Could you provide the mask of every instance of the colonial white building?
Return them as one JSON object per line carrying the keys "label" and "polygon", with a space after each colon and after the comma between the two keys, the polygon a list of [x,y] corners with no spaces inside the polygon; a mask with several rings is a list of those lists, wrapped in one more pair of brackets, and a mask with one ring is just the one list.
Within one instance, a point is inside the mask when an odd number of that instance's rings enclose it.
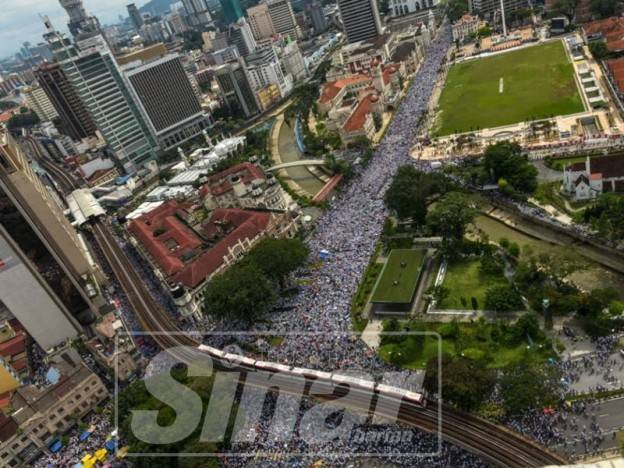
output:
{"label": "colonial white building", "polygon": [[390,16],[395,17],[403,16],[426,9],[432,8],[438,5],[439,0],[389,0],[389,8]]}
{"label": "colonial white building", "polygon": [[467,36],[469,36],[472,34],[476,34],[481,27],[483,22],[479,20],[478,16],[473,16],[469,14],[465,14],[457,21],[452,25],[452,35],[453,41],[462,40]]}
{"label": "colonial white building", "polygon": [[568,166],[564,169],[563,188],[564,192],[570,195],[576,200],[586,200],[595,198],[603,193],[610,192],[624,192],[624,157],[620,156],[601,156],[592,158],[587,157],[584,162],[575,163]]}

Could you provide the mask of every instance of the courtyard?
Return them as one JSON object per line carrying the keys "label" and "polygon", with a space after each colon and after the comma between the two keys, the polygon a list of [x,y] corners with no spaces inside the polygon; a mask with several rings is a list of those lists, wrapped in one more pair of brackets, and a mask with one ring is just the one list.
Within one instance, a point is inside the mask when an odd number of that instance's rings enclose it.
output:
{"label": "courtyard", "polygon": [[438,109],[432,133],[435,137],[475,130],[503,126],[525,121],[581,112],[585,110],[575,81],[573,65],[569,62],[563,43],[558,40],[486,57],[457,63],[451,67],[438,103]]}

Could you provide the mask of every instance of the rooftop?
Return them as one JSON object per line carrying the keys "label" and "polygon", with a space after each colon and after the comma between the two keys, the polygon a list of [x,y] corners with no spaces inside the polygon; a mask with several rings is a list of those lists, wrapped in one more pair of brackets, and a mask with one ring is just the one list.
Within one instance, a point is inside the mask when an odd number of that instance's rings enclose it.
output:
{"label": "rooftop", "polygon": [[[594,174],[602,174],[602,178],[611,178],[624,176],[624,156],[599,156],[597,157],[590,158],[590,176]],[[585,162],[579,162],[572,164],[567,168],[571,171],[585,171]]]}
{"label": "rooftop", "polygon": [[134,234],[172,283],[180,283],[193,290],[221,266],[230,248],[237,244],[239,240],[252,239],[263,232],[269,225],[270,213],[236,209],[215,209],[209,218],[193,229],[183,221],[185,215],[184,211],[191,205],[170,201],[131,222],[128,229]]}
{"label": "rooftop", "polygon": [[611,17],[590,22],[582,26],[586,36],[601,35],[606,42],[607,48],[610,52],[615,52],[624,50],[624,18],[618,17]]}

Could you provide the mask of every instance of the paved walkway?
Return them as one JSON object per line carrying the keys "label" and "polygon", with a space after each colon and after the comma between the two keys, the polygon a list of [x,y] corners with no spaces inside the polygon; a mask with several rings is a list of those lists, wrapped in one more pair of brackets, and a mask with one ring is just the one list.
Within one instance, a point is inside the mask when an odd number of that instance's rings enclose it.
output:
{"label": "paved walkway", "polygon": [[383,326],[381,320],[370,320],[362,333],[361,338],[369,347],[373,349],[377,349],[380,345],[381,339],[379,334],[382,330]]}

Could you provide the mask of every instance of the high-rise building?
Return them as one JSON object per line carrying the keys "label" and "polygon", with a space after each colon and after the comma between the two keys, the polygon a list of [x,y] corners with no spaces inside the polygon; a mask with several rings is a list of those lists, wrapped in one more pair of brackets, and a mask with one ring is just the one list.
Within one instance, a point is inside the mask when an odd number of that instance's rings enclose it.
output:
{"label": "high-rise building", "polygon": [[7,132],[0,135],[0,300],[44,349],[48,349],[81,332],[83,327],[91,324],[105,302],[98,293],[97,284],[103,277],[90,258],[84,243],[68,220],[49,189],[39,177],[27,156],[18,144]]}
{"label": "high-rise building", "polygon": [[212,21],[207,0],[181,0],[185,10],[188,22],[192,26],[202,26],[210,24]]}
{"label": "high-rise building", "polygon": [[43,89],[39,86],[29,86],[22,89],[25,100],[26,106],[36,113],[41,121],[52,121],[59,116],[58,115],[57,111]]}
{"label": "high-rise building", "polygon": [[314,34],[320,34],[326,31],[328,27],[327,20],[326,20],[322,5],[317,1],[315,0],[305,5],[305,10],[314,30]]}
{"label": "high-rise building", "polygon": [[298,40],[301,36],[301,32],[294,15],[291,4],[289,0],[267,0],[263,3],[266,3],[273,26],[277,34],[280,34],[293,40]]}
{"label": "high-rise building", "polygon": [[249,24],[255,39],[258,40],[266,39],[276,35],[276,32],[271,19],[267,4],[262,3],[247,9],[247,15]]}
{"label": "high-rise building", "polygon": [[132,4],[127,5],[127,9],[130,19],[136,30],[139,30],[144,23],[143,18],[140,12],[136,6],[133,2]]}
{"label": "high-rise building", "polygon": [[47,63],[35,70],[35,76],[41,86],[54,106],[58,114],[60,121],[60,131],[75,140],[80,140],[96,134],[96,128],[92,119],[71,83],[58,63]]}
{"label": "high-rise building", "polygon": [[212,124],[211,116],[204,113],[181,62],[179,55],[175,54],[166,54],[166,50],[163,46],[165,55],[157,54],[142,61],[134,61],[122,67],[123,73],[129,83],[129,87],[134,96],[161,148],[165,150],[177,147],[182,143],[199,135]]}
{"label": "high-rise building", "polygon": [[372,39],[380,35],[382,30],[377,4],[376,0],[338,0],[338,5],[346,36],[349,43],[357,42]]}
{"label": "high-rise building", "polygon": [[305,61],[297,42],[289,42],[278,49],[278,56],[283,70],[285,74],[292,74],[293,80],[297,81],[302,79],[309,75],[305,62]]}
{"label": "high-rise building", "polygon": [[215,68],[215,77],[227,103],[230,108],[242,111],[247,118],[259,113],[259,106],[253,89],[248,78],[244,60],[240,58],[236,61],[232,61]]}
{"label": "high-rise building", "polygon": [[46,36],[65,73],[92,117],[98,129],[117,158],[126,170],[133,171],[137,165],[156,157],[157,144],[144,118],[124,81],[120,68],[103,36],[96,35],[77,42],[75,47],[61,34],[51,29]]}
{"label": "high-rise building", "polygon": [[238,0],[219,0],[223,11],[224,17],[226,24],[236,23],[239,19],[243,17],[243,13],[240,4]]}
{"label": "high-rise building", "polygon": [[246,58],[247,68],[247,73],[251,85],[255,92],[272,84],[278,86],[281,97],[285,97],[292,91],[293,85],[293,77],[289,74],[285,74],[282,70],[281,65],[273,48],[272,47],[261,50]]}
{"label": "high-rise building", "polygon": [[238,21],[228,26],[228,42],[232,45],[236,46],[240,55],[244,57],[252,53],[256,50],[257,45],[250,27],[245,18],[240,18]]}
{"label": "high-rise building", "polygon": [[99,33],[100,29],[100,25],[96,17],[88,15],[84,7],[82,0],[59,0],[60,5],[65,9],[69,17],[68,27],[71,34],[75,37],[85,34]]}

